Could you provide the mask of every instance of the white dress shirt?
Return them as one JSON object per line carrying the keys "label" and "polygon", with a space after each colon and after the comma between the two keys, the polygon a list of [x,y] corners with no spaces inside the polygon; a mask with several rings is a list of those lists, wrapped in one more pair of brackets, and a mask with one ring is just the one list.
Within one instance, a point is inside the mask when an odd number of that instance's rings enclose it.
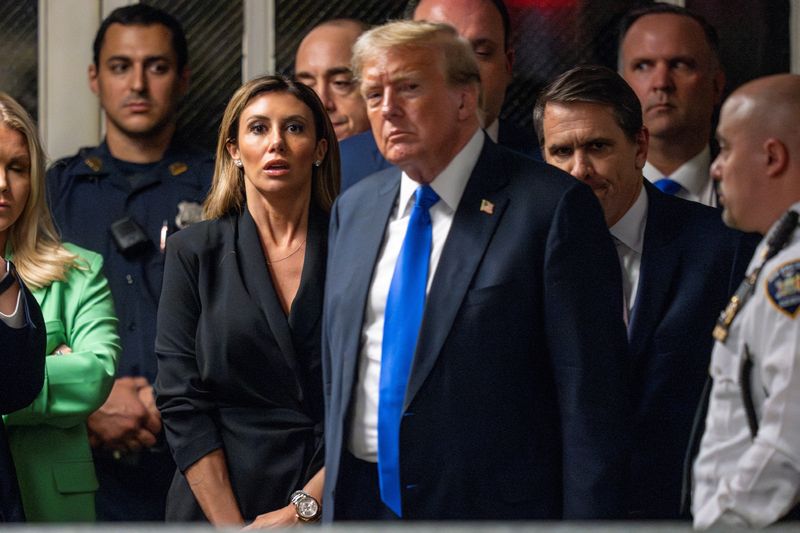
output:
{"label": "white dress shirt", "polygon": [[[396,207],[388,222],[381,251],[378,257],[367,299],[364,322],[362,329],[358,379],[348,448],[355,457],[366,461],[377,462],[377,434],[379,389],[385,306],[395,267],[403,242],[414,203],[414,194],[419,185],[403,171]],[[482,149],[485,138],[482,129],[477,129],[471,139],[442,172],[429,184],[441,199],[429,210],[432,224],[432,243],[426,293],[430,288],[459,202]]]}
{"label": "white dress shirt", "polygon": [[[759,276],[752,295],[735,318],[724,343],[715,342],[710,367],[713,383],[705,428],[699,452],[694,464],[692,508],[695,528],[703,529],[714,526],[764,527],[776,521],[800,500],[800,316],[793,316],[791,304],[800,300],[800,231],[795,230],[789,245],[765,264]],[[752,440],[743,400],[741,382],[745,352],[749,352],[753,365],[750,380],[751,394],[759,427],[756,437]],[[769,293],[770,282],[776,279],[782,282],[779,296],[790,308],[784,310]],[[749,274],[759,265],[767,241],[765,237],[759,246],[747,270]],[[792,209],[800,210],[799,202]]]}
{"label": "white dress shirt", "polygon": [[635,304],[635,300],[637,295],[645,229],[648,210],[648,199],[646,189],[642,187],[637,198],[634,203],[617,223],[612,226],[609,230],[615,242],[622,272],[623,292],[626,309],[626,323]]}
{"label": "white dress shirt", "polygon": [[710,149],[707,145],[702,151],[679,167],[678,169],[668,176],[648,162],[644,165],[643,174],[652,184],[665,177],[672,179],[683,187],[675,196],[716,208],[718,204],[716,192],[713,181],[710,176]]}

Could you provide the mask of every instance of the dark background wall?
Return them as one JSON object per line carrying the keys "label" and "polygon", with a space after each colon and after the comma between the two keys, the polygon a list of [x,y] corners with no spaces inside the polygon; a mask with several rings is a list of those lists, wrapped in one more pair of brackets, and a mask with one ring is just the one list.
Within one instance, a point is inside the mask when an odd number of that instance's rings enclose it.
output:
{"label": "dark background wall", "polygon": [[[506,0],[512,18],[513,44],[516,50],[515,78],[508,92],[503,116],[523,126],[530,126],[530,112],[538,90],[547,80],[571,66],[582,63],[599,63],[616,68],[618,20],[627,9],[646,2],[641,0]],[[180,113],[181,131],[185,137],[209,148],[214,147],[219,121],[228,99],[241,83],[242,68],[243,0],[144,0],[174,14],[185,26],[189,41],[192,85]],[[761,75],[788,71],[790,66],[789,0],[687,0],[686,6],[704,15],[720,32],[722,60],[728,75],[728,90]],[[358,18],[372,24],[402,17],[406,0],[275,0],[276,22],[276,70],[291,75],[297,45],[308,30],[323,20],[345,17]],[[34,0],[0,0],[0,89],[16,96],[36,117],[37,111],[37,30],[38,2]]]}

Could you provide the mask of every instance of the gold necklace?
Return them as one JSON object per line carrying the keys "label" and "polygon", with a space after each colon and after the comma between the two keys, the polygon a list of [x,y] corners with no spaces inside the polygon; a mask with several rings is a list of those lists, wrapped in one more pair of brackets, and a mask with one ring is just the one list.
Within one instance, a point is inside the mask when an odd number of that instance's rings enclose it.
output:
{"label": "gold necklace", "polygon": [[298,247],[298,248],[293,251],[288,255],[282,258],[277,260],[271,261],[268,258],[266,262],[269,266],[276,263],[281,262],[291,257],[299,251],[304,245],[306,241],[306,239],[304,239]]}

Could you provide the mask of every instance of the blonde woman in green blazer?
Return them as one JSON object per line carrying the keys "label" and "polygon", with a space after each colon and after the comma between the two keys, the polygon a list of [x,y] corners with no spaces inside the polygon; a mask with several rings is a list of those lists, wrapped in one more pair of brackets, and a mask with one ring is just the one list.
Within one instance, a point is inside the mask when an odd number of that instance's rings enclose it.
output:
{"label": "blonde woman in green blazer", "polygon": [[0,248],[8,259],[13,257],[19,275],[31,290],[41,307],[47,332],[47,340],[44,387],[30,405],[4,417],[12,456],[17,473],[26,518],[30,521],[94,521],[94,495],[97,485],[85,421],[105,401],[113,383],[120,347],[111,295],[102,271],[101,255],[59,241],[44,198],[44,157],[33,122],[24,110],[6,94],[0,92]]}

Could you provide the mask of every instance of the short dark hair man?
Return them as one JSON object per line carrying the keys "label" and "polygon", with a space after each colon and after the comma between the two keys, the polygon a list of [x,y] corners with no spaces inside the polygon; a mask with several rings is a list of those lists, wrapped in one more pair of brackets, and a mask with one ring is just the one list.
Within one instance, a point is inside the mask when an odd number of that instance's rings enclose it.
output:
{"label": "short dark hair man", "polygon": [[48,172],[48,192],[52,213],[65,239],[103,254],[106,273],[114,297],[123,348],[119,364],[118,377],[107,402],[87,420],[100,487],[96,497],[99,520],[163,520],[165,494],[175,468],[160,437],[161,424],[151,388],[157,370],[154,346],[157,304],[160,291],[166,235],[199,218],[200,205],[207,191],[213,170],[211,158],[203,152],[178,144],[175,139],[177,105],[188,87],[188,56],[185,36],[179,23],[167,13],[142,3],[117,8],[103,22],[94,41],[94,61],[89,67],[90,88],[98,96],[105,115],[106,138],[100,146],[81,149],[77,155],[60,160]]}
{"label": "short dark hair man", "polygon": [[511,519],[608,518],[620,515],[627,458],[627,379],[619,268],[600,208],[590,190],[559,171],[491,142],[479,126],[479,68],[468,43],[448,25],[400,20],[368,31],[356,43],[353,62],[378,146],[392,167],[362,180],[340,196],[332,211],[324,308],[322,352],[326,392],[326,484],[323,506],[324,519]]}
{"label": "short dark hair man", "polygon": [[564,73],[545,87],[535,105],[534,120],[546,161],[591,186],[604,209],[607,226],[617,245],[625,296],[632,377],[634,416],[630,429],[634,440],[628,492],[625,504],[629,517],[637,519],[679,519],[683,459],[707,372],[712,341],[710,333],[718,313],[739,280],[755,243],[747,236],[724,227],[715,209],[666,195],[644,181],[641,171],[648,154],[648,130],[643,125],[639,100],[625,81],[614,71],[600,66],[578,66]]}
{"label": "short dark hair man", "polygon": [[621,22],[618,71],[635,91],[642,105],[645,123],[650,133],[648,160],[643,172],[645,177],[666,192],[711,206],[717,206],[717,198],[713,182],[708,173],[711,157],[709,145],[714,108],[720,103],[725,82],[725,77],[719,58],[717,31],[700,16],[682,7],[661,3],[655,3],[630,11]]}
{"label": "short dark hair man", "polygon": [[797,230],[800,207],[800,138],[796,129],[800,118],[800,75],[784,74],[756,79],[741,86],[723,103],[717,133],[721,151],[712,166],[711,173],[719,182],[724,221],[732,227],[765,235],[748,269],[748,276],[720,318],[714,333],[715,344],[709,369],[713,382],[699,455],[694,463],[692,512],[696,529],[740,527],[763,528],[783,518],[798,519],[800,486],[800,366],[799,362],[800,326],[798,307],[800,296],[800,234]]}

